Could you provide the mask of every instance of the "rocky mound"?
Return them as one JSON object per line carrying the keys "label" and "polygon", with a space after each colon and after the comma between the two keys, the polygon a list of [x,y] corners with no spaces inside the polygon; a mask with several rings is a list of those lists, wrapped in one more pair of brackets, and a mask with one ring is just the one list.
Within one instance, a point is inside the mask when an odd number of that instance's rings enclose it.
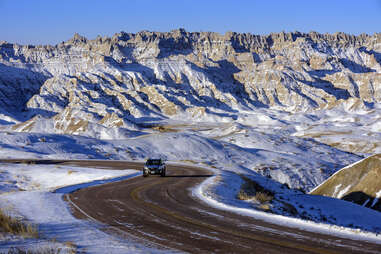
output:
{"label": "rocky mound", "polygon": [[328,196],[336,198],[342,199],[356,203],[376,210],[381,211],[381,201],[379,200],[381,197],[381,153],[367,158],[342,169],[329,178],[315,189],[311,191],[311,194]]}

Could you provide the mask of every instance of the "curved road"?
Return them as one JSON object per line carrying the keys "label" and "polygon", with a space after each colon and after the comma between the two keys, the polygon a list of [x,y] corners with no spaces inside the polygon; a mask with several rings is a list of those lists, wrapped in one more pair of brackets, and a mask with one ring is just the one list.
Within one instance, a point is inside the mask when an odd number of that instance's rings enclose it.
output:
{"label": "curved road", "polygon": [[[113,233],[124,232],[139,239],[143,239],[151,244],[157,244],[156,247],[194,253],[325,253],[381,253],[381,245],[367,242],[350,240],[276,225],[210,207],[202,201],[191,195],[190,189],[211,176],[210,172],[200,168],[188,166],[167,165],[167,177],[152,176],[145,178],[140,176],[128,180],[91,187],[68,194],[65,198],[74,203],[73,210],[74,215],[79,218],[85,218],[89,216],[109,226],[105,230]],[[61,163],[81,166],[98,167],[113,169],[141,169],[144,164],[112,161],[40,161],[36,163]]]}
{"label": "curved road", "polygon": [[[77,191],[69,195],[70,200],[83,211],[100,222],[116,227],[134,236],[178,250],[195,253],[209,252],[240,253],[380,253],[381,249],[380,245],[345,239],[279,226],[236,214],[212,208],[192,195],[190,189],[210,177],[211,173],[201,168],[186,166],[168,165],[167,170],[168,177],[151,176],[146,178],[138,177],[129,180],[97,186]],[[123,163],[119,162],[111,163],[103,162],[105,166],[141,169],[143,165],[139,163]],[[97,162],[82,163],[88,166],[102,166]],[[84,215],[77,208],[75,214],[80,217]]]}

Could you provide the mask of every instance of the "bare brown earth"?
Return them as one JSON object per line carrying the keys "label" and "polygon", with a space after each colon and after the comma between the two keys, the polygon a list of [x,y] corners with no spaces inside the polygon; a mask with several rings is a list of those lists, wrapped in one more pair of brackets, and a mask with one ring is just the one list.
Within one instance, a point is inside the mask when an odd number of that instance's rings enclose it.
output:
{"label": "bare brown earth", "polygon": [[[194,253],[381,253],[381,245],[367,242],[346,239],[280,226],[232,213],[212,208],[191,194],[191,188],[213,175],[205,169],[189,166],[169,165],[167,169],[167,177],[152,176],[145,178],[139,176],[128,180],[97,186],[79,190],[66,196],[66,199],[74,203],[73,212],[76,217],[84,219],[94,219],[105,224],[104,230],[111,233],[122,235],[121,231],[127,234],[159,248]],[[36,163],[62,163],[83,166],[108,168],[113,169],[142,169],[142,163],[132,163],[112,161],[37,161]]]}

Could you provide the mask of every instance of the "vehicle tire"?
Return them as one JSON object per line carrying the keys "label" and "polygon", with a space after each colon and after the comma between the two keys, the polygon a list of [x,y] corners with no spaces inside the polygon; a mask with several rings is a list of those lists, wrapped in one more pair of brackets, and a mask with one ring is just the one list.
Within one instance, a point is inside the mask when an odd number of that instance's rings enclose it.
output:
{"label": "vehicle tire", "polygon": [[143,172],[143,177],[148,177],[150,175],[147,173]]}

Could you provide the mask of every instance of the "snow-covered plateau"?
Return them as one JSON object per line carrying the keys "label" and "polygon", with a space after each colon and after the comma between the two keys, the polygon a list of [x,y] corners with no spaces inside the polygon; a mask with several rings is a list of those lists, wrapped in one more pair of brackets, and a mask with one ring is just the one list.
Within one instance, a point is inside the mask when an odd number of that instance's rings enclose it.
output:
{"label": "snow-covered plateau", "polygon": [[[93,159],[143,161],[148,157],[160,157],[172,163],[184,163],[206,167],[214,171],[215,176],[194,190],[193,194],[214,206],[290,226],[355,239],[361,239],[381,243],[381,213],[356,204],[333,198],[306,194],[339,170],[370,155],[381,153],[381,34],[354,36],[345,34],[283,33],[261,36],[246,34],[189,33],[181,29],[167,33],[143,32],[132,34],[121,32],[111,38],[101,37],[90,40],[76,34],[72,39],[54,46],[37,46],[0,43],[0,158],[7,159]],[[67,166],[14,164],[0,163],[0,205],[3,210],[38,225],[43,237],[39,239],[27,239],[5,234],[0,237],[0,252],[14,246],[23,247],[59,245],[65,249],[68,242],[81,246],[89,253],[102,253],[98,246],[113,246],[109,253],[161,252],[129,239],[121,239],[104,233],[97,223],[78,220],[71,215],[68,204],[61,199],[64,191],[58,193],[53,190],[67,186],[85,187],[107,179],[111,181],[137,176],[137,172],[132,170],[91,169]],[[243,200],[236,198],[247,181],[254,182],[273,195],[271,202],[264,204],[250,198]]]}

